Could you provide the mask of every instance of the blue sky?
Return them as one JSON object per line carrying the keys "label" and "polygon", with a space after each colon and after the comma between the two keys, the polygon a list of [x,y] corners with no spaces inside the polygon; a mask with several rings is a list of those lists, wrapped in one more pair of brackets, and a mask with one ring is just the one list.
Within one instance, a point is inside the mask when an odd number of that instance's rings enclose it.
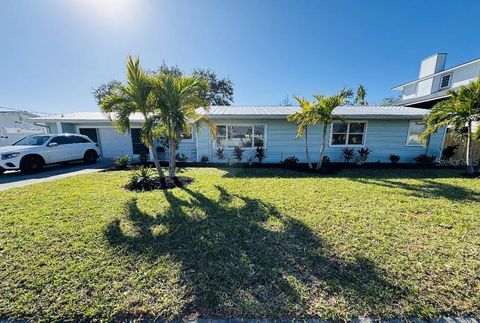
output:
{"label": "blue sky", "polygon": [[139,55],[144,66],[152,69],[160,65],[163,59],[170,65],[177,64],[187,72],[198,67],[214,69],[220,76],[228,76],[235,82],[235,105],[261,105],[278,104],[288,95],[310,96],[318,92],[330,94],[345,86],[355,88],[360,82],[366,86],[369,102],[380,102],[383,97],[396,94],[390,87],[417,77],[420,59],[437,52],[448,52],[447,65],[451,66],[480,56],[480,43],[478,38],[480,1],[446,1],[382,0],[371,1],[241,0],[174,0],[170,1],[138,0],[2,0],[0,10],[0,106],[46,112],[93,111],[99,109],[90,93],[93,86],[112,79],[124,80],[124,65],[128,54]]}

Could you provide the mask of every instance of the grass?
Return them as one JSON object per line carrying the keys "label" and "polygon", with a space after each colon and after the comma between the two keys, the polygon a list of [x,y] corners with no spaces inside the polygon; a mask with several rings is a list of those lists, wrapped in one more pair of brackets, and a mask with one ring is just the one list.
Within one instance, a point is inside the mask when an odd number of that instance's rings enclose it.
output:
{"label": "grass", "polygon": [[346,319],[359,316],[432,318],[441,315],[480,316],[480,183],[478,179],[464,179],[454,170],[346,170],[334,176],[318,176],[274,169],[203,169],[187,169],[182,175],[192,176],[196,181],[184,189],[139,193],[126,191],[122,187],[128,180],[129,172],[110,172],[86,175],[0,192],[0,318],[45,320],[118,319],[129,317],[166,318],[311,318]]}

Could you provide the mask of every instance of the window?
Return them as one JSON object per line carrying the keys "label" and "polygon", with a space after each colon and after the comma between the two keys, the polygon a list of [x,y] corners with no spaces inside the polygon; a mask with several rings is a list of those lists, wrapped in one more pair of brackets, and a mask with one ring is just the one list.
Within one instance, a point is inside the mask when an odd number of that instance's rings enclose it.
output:
{"label": "window", "polygon": [[345,122],[337,121],[332,124],[331,138],[330,145],[335,146],[363,146],[365,138],[366,122]]}
{"label": "window", "polygon": [[233,147],[238,146],[244,148],[264,147],[265,143],[265,125],[218,125],[216,128],[216,132],[215,145],[218,147]]}
{"label": "window", "polygon": [[57,145],[62,145],[70,143],[67,140],[66,136],[56,136],[58,137],[54,137],[50,142],[51,143],[57,143]]}
{"label": "window", "polygon": [[132,128],[131,131],[131,137],[133,149],[133,154],[147,154],[149,153],[149,149],[145,146],[141,140],[141,129],[137,128]]}
{"label": "window", "polygon": [[182,132],[181,139],[187,141],[191,141],[193,138],[193,126],[190,126],[190,132],[188,135],[186,132]]}
{"label": "window", "polygon": [[37,146],[42,145],[49,139],[50,139],[50,136],[30,136],[22,139],[13,144],[13,145],[20,146],[28,145],[26,146],[33,145]]}
{"label": "window", "polygon": [[407,145],[410,146],[414,146],[421,145],[420,136],[424,131],[426,126],[424,122],[422,121],[411,121],[410,120],[406,146]]}
{"label": "window", "polygon": [[449,87],[450,84],[451,74],[446,74],[441,77],[441,81],[440,88],[441,89]]}

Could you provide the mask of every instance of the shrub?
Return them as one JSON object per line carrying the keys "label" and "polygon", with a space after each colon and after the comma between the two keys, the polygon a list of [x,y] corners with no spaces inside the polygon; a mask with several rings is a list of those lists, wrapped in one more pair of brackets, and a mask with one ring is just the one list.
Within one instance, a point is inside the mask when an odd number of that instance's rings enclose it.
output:
{"label": "shrub", "polygon": [[133,173],[126,187],[126,188],[130,190],[141,191],[152,190],[155,186],[155,182],[153,178],[154,173],[151,168],[143,167],[142,167],[135,171]]}
{"label": "shrub", "polygon": [[245,150],[238,146],[235,146],[232,153],[234,158],[238,161],[242,161]]}
{"label": "shrub", "polygon": [[224,152],[225,148],[223,147],[218,147],[216,150],[216,155],[219,160],[224,160],[225,158]]}
{"label": "shrub", "polygon": [[398,163],[400,160],[400,156],[395,154],[390,154],[389,157],[390,162],[394,164]]}
{"label": "shrub", "polygon": [[288,168],[296,166],[299,161],[299,159],[295,156],[291,156],[282,161],[282,163],[283,165]]}
{"label": "shrub", "polygon": [[348,163],[349,161],[353,159],[354,155],[354,150],[350,148],[346,147],[342,149],[342,156],[344,160],[344,162]]}
{"label": "shrub", "polygon": [[181,162],[186,162],[188,159],[188,157],[184,154],[183,153],[179,154],[177,153],[175,157],[176,159],[176,161]]}
{"label": "shrub", "polygon": [[357,165],[361,165],[367,161],[369,154],[373,151],[370,149],[365,147],[358,150],[357,151],[358,156],[356,160]]}
{"label": "shrub", "polygon": [[418,164],[425,165],[432,165],[434,162],[436,158],[435,156],[431,155],[430,156],[426,154],[421,154],[415,158],[415,160]]}
{"label": "shrub", "polygon": [[257,147],[255,153],[255,157],[261,164],[262,162],[265,157],[265,149],[262,147]]}
{"label": "shrub", "polygon": [[446,147],[442,150],[442,159],[444,160],[448,160],[454,156],[458,148],[458,145],[450,145]]}
{"label": "shrub", "polygon": [[149,160],[149,155],[144,153],[143,153],[139,155],[139,163],[142,165],[146,165]]}
{"label": "shrub", "polygon": [[123,155],[117,156],[114,160],[114,165],[116,169],[120,169],[124,170],[125,169],[129,166],[130,162],[131,161],[129,156],[124,154]]}
{"label": "shrub", "polygon": [[201,163],[208,163],[209,161],[209,160],[208,156],[204,155],[203,155],[200,160]]}

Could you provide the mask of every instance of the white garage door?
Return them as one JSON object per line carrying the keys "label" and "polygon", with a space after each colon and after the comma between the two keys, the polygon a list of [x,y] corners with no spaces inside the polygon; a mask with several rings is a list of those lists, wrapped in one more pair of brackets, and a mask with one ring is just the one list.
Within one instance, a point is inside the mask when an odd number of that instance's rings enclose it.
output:
{"label": "white garage door", "polygon": [[125,154],[132,156],[133,152],[131,137],[130,135],[123,135],[119,133],[113,128],[98,128],[100,146],[102,153],[102,158],[114,158],[120,155]]}

